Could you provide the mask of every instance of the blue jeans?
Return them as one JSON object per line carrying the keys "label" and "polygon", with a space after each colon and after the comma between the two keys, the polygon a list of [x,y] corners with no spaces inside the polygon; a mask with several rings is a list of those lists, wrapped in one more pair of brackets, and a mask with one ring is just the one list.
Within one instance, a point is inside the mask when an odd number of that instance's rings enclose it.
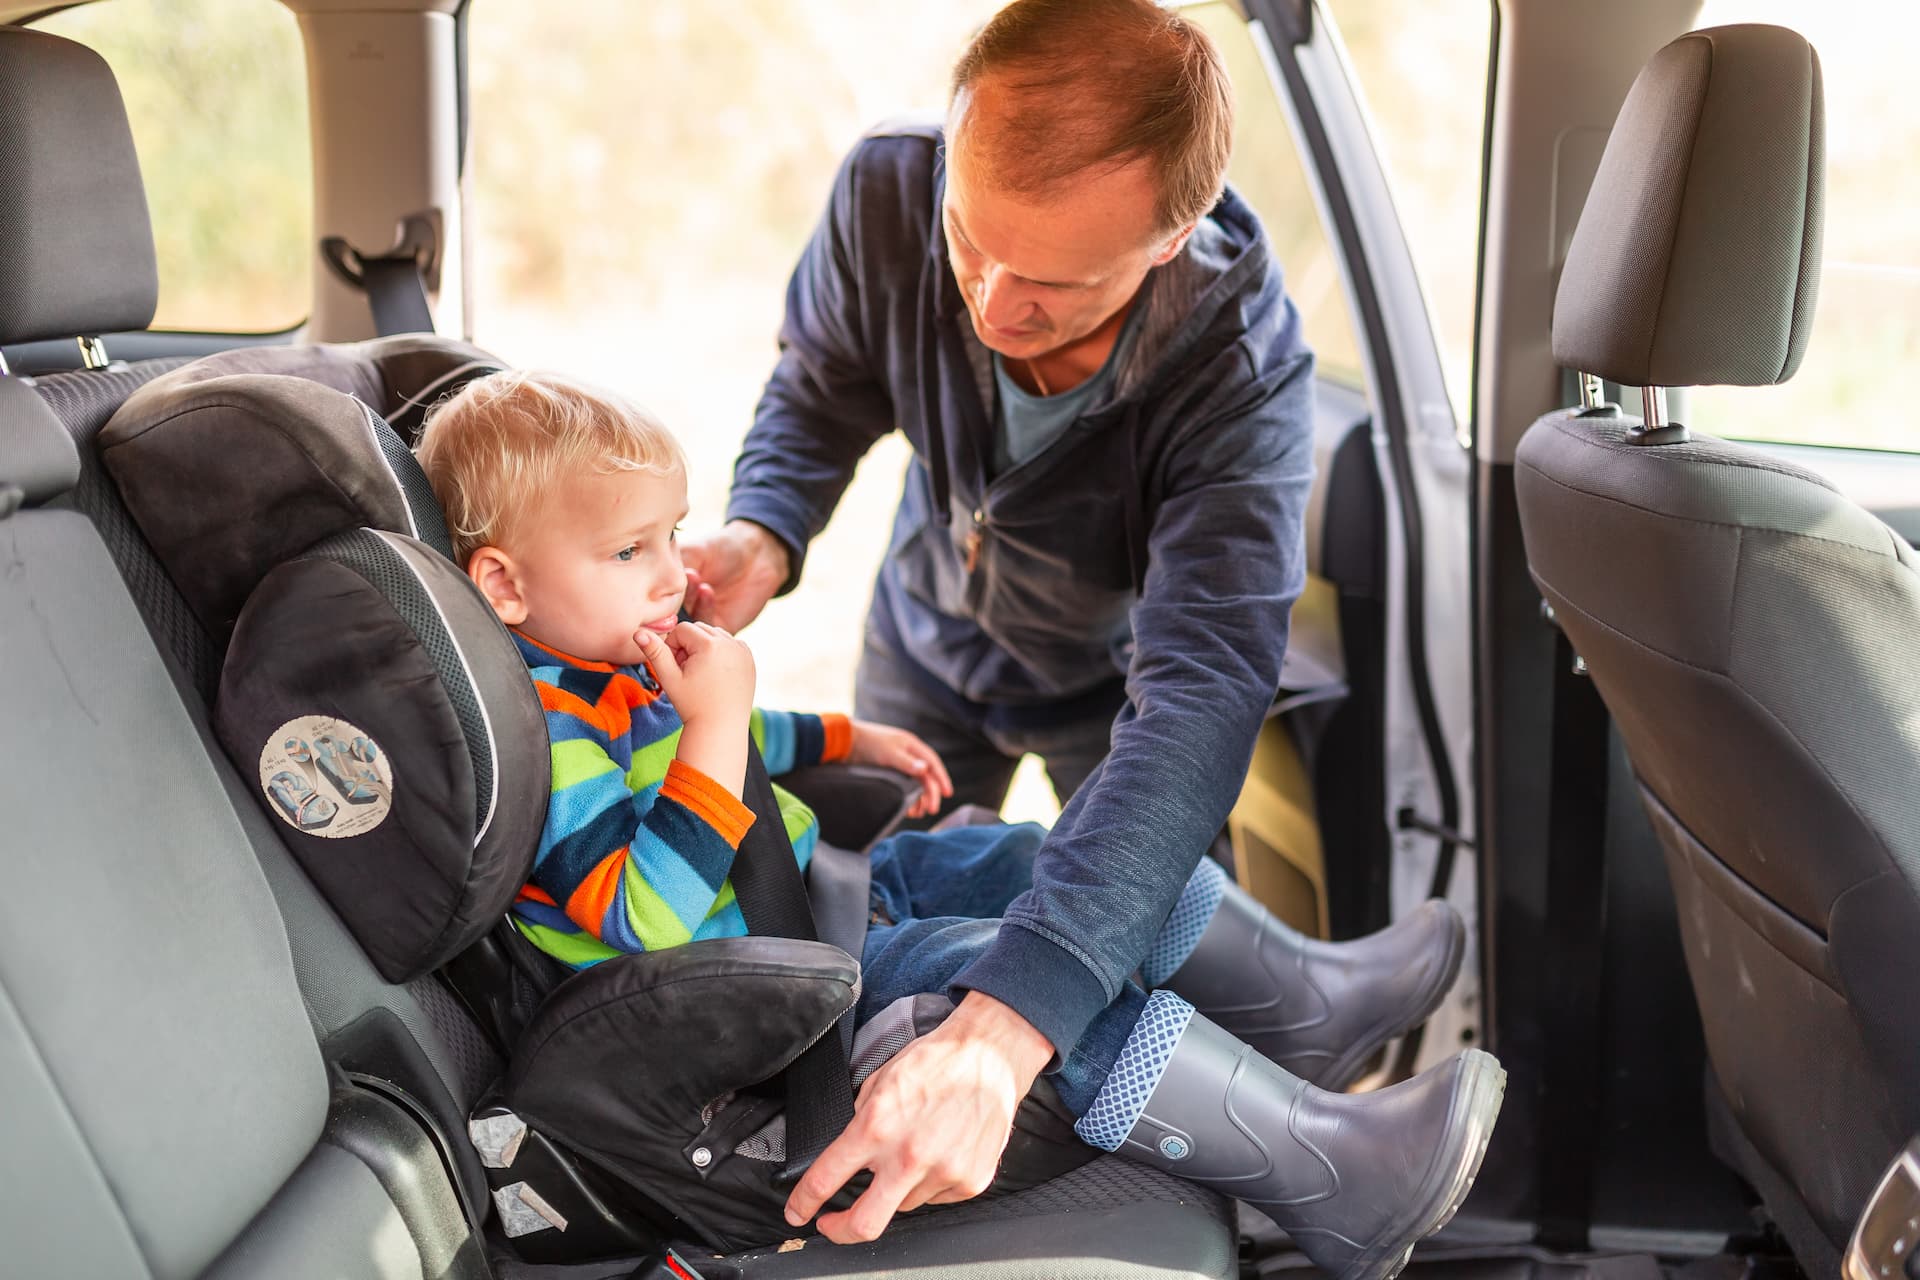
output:
{"label": "blue jeans", "polygon": [[[869,926],[862,961],[864,987],[855,1018],[862,1025],[900,997],[924,993],[947,994],[949,982],[995,940],[1004,908],[1031,885],[1033,859],[1046,832],[1036,824],[994,825],[897,834],[876,847],[872,856],[872,901],[894,923]],[[1049,1074],[1062,1101],[1077,1118],[1091,1106],[1145,1007],[1146,994],[1131,982],[1094,1020],[1081,1040]]]}

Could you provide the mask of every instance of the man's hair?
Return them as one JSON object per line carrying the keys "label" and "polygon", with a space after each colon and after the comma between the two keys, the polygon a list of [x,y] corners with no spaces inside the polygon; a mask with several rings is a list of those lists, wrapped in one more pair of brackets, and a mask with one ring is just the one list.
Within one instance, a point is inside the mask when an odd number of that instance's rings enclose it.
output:
{"label": "man's hair", "polygon": [[562,475],[640,471],[661,475],[685,474],[685,456],[678,442],[653,416],[617,395],[555,372],[512,370],[478,378],[430,411],[415,450],[446,516],[456,560],[464,569],[476,548],[509,542],[522,519],[535,514]]}
{"label": "man's hair", "polygon": [[988,180],[1019,195],[1040,195],[1087,169],[1119,167],[1144,158],[1157,178],[1156,230],[1172,232],[1204,217],[1220,197],[1232,142],[1233,104],[1231,85],[1218,48],[1197,25],[1149,0],[1014,0],[984,26],[955,64],[952,87],[955,102],[989,74],[1014,95],[1013,109],[990,121],[967,117],[960,125],[985,154]]}

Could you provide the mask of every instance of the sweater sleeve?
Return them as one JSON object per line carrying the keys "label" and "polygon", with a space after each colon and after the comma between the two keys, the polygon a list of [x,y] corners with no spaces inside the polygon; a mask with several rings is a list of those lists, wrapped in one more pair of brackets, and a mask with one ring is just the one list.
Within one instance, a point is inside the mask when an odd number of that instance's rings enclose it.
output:
{"label": "sweater sleeve", "polygon": [[754,709],[751,724],[752,734],[771,776],[778,777],[797,769],[845,760],[851,749],[852,730],[850,718],[839,714],[813,714]]}
{"label": "sweater sleeve", "polygon": [[605,739],[584,728],[577,736],[559,736],[552,742],[553,790],[532,881],[574,924],[608,946],[632,953],[689,942],[722,895],[736,850],[755,817],[739,800],[698,769],[674,758],[659,783],[636,790],[608,753]]}

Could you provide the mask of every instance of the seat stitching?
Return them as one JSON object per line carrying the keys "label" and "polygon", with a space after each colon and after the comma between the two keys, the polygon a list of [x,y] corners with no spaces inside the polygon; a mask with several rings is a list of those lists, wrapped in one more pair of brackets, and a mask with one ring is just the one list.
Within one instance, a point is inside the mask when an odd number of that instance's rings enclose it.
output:
{"label": "seat stitching", "polygon": [[[1857,551],[1870,555],[1881,555],[1876,549],[1855,543],[1811,533],[1765,528],[1690,516],[1680,516],[1641,505],[1616,496],[1579,487],[1548,474],[1532,464],[1520,464],[1533,475],[1563,490],[1634,511],[1657,515],[1664,518],[1702,527],[1771,533],[1784,537],[1792,537]],[[1897,557],[1883,556],[1898,563]]]}

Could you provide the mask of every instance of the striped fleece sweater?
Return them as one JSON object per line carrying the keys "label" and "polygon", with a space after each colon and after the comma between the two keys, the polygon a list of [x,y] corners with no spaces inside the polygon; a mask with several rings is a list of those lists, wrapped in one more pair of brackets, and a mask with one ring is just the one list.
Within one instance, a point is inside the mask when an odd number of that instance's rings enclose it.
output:
{"label": "striped fleece sweater", "polygon": [[[748,932],[728,877],[736,849],[755,816],[707,775],[675,758],[683,721],[648,670],[575,659],[514,632],[543,705],[551,746],[552,792],[533,875],[512,908],[516,925],[537,947],[572,967],[583,968],[618,954],[661,949],[700,939],[743,936]],[[754,710],[750,730],[773,777],[801,767],[846,758],[852,738],[847,717]],[[776,786],[784,824],[803,870],[817,842],[817,822],[803,802]]]}

